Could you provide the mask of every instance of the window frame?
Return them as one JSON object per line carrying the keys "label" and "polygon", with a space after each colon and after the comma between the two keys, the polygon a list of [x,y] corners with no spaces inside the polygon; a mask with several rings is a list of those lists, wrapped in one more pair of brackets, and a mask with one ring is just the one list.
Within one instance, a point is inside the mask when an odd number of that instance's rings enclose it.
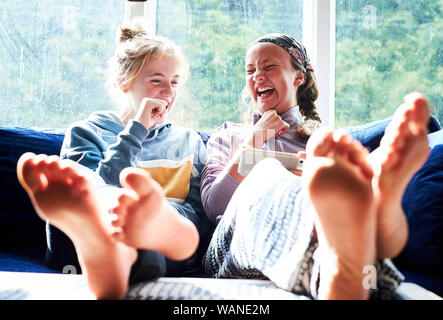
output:
{"label": "window frame", "polygon": [[303,7],[303,42],[310,56],[317,77],[319,90],[320,94],[317,103],[317,108],[324,125],[331,126],[335,126],[335,28],[336,0],[304,0]]}
{"label": "window frame", "polygon": [[[317,111],[319,112],[323,125],[334,126],[335,122],[335,26],[335,0],[304,0],[303,7],[303,42],[309,53],[317,78],[320,95],[317,101]],[[128,22],[137,17],[145,17],[150,26],[150,30],[156,33],[156,14],[157,0],[148,0],[134,1],[126,0],[125,13],[125,18]]]}
{"label": "window frame", "polygon": [[126,0],[125,5],[125,21],[131,21],[135,18],[140,17],[146,18],[146,20],[151,31],[155,34],[156,32],[156,14],[157,0],[142,0],[136,1]]}

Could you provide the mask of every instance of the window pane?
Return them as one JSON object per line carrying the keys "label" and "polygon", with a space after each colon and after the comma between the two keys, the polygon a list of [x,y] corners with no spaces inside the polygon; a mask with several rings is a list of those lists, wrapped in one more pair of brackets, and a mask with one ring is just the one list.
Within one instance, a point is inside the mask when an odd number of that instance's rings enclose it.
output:
{"label": "window pane", "polygon": [[293,1],[281,0],[264,1],[254,0],[227,0],[195,1],[159,0],[157,4],[157,34],[168,36],[176,41],[184,49],[191,66],[191,77],[188,82],[187,89],[182,95],[170,117],[180,124],[198,129],[211,129],[216,127],[226,120],[241,121],[246,108],[241,102],[241,92],[244,86],[244,58],[248,45],[260,35],[272,32],[288,33],[301,40],[302,36],[302,0]]}
{"label": "window pane", "polygon": [[92,111],[113,108],[104,85],[105,81],[104,72],[107,66],[107,60],[113,53],[115,45],[115,28],[123,21],[125,2],[121,0],[103,1],[75,0],[28,0],[24,1],[9,0],[0,2],[0,71],[2,75],[0,89],[0,109],[2,113],[0,125],[7,126],[27,126],[51,128],[64,128],[74,121],[86,118]]}
{"label": "window pane", "polygon": [[390,116],[396,107],[403,102],[403,96],[412,91],[421,91],[429,98],[433,108],[432,112],[443,124],[443,40],[443,19],[442,15],[443,0],[336,0],[336,7],[336,114],[336,126],[341,126],[358,124]]}

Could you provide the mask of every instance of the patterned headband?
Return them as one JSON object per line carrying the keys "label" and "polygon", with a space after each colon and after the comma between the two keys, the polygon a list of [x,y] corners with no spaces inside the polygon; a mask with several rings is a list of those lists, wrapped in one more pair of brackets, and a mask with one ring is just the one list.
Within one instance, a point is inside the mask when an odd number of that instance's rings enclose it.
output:
{"label": "patterned headband", "polygon": [[288,52],[295,62],[298,67],[304,72],[308,70],[314,72],[314,70],[307,55],[306,50],[303,45],[291,36],[284,34],[277,33],[273,33],[262,36],[253,42],[252,45],[263,42],[269,42],[277,45],[284,49]]}

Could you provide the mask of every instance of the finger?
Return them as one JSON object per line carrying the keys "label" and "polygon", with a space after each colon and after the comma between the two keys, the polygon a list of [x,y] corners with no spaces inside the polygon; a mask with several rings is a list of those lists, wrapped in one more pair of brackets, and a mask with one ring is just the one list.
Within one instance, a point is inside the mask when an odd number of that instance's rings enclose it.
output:
{"label": "finger", "polygon": [[151,113],[152,117],[156,119],[160,118],[165,115],[166,111],[166,107],[167,103],[165,104],[157,104],[154,106],[153,107]]}
{"label": "finger", "polygon": [[162,110],[166,107],[167,103],[165,100],[158,99],[154,99],[147,97],[146,97],[142,99],[142,100],[139,108],[145,112],[151,112],[151,114],[154,109],[158,110]]}
{"label": "finger", "polygon": [[290,127],[290,125],[286,122],[282,120],[283,124],[283,128],[280,130],[278,135],[280,136],[286,134],[288,131],[289,133]]}
{"label": "finger", "polygon": [[277,114],[276,110],[272,109],[270,110],[268,110],[263,113],[262,117],[266,115],[277,115]]}
{"label": "finger", "polygon": [[160,110],[164,110],[168,104],[169,103],[165,100],[161,99],[151,99],[153,105],[159,109]]}
{"label": "finger", "polygon": [[151,99],[153,102],[161,106],[166,107],[166,105],[169,103],[165,100],[161,99]]}
{"label": "finger", "polygon": [[302,151],[299,151],[297,154],[298,157],[302,159],[306,159],[306,152]]}
{"label": "finger", "polygon": [[302,170],[290,169],[289,170],[290,172],[297,176],[301,176],[302,174]]}
{"label": "finger", "polygon": [[289,130],[290,129],[289,124],[287,127],[286,125],[283,129],[279,130],[277,134],[276,133],[276,137],[282,136],[282,135],[286,134]]}
{"label": "finger", "polygon": [[150,106],[150,101],[152,101],[152,99],[146,97],[144,98],[143,98],[140,104],[139,109],[140,110],[145,109],[145,108]]}

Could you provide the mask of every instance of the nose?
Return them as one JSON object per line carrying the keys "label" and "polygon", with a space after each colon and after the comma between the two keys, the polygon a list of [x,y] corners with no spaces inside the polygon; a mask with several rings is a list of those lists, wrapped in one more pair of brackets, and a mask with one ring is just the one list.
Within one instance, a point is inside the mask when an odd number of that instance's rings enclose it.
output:
{"label": "nose", "polygon": [[170,82],[166,82],[164,86],[162,88],[161,93],[163,97],[172,97],[174,94],[173,88],[171,83]]}
{"label": "nose", "polygon": [[256,81],[262,81],[264,78],[264,74],[263,70],[257,68],[253,75],[253,80]]}

